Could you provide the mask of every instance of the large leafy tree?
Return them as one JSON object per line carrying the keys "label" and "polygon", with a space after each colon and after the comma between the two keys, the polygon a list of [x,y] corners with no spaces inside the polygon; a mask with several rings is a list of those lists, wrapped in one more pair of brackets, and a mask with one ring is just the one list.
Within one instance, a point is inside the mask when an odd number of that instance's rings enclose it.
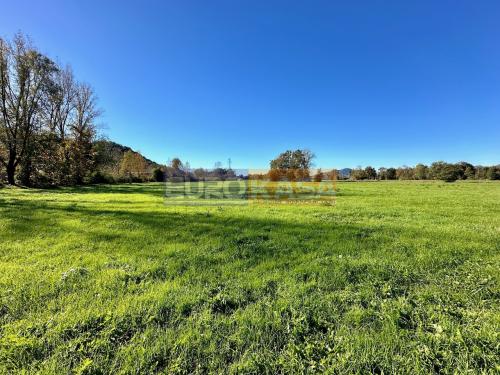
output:
{"label": "large leafy tree", "polygon": [[93,154],[92,146],[96,132],[96,119],[100,116],[101,112],[97,107],[97,98],[92,88],[86,84],[78,84],[76,88],[75,101],[74,120],[71,124],[70,129],[71,137],[72,141],[70,145],[70,150],[72,170],[72,175],[75,183],[81,184],[85,176],[89,173],[92,168]]}
{"label": "large leafy tree", "polygon": [[32,147],[33,135],[42,125],[42,105],[53,85],[53,76],[58,67],[49,59],[37,51],[31,44],[28,39],[21,34],[17,34],[11,43],[0,37],[0,142],[2,149],[0,156],[0,163],[5,167],[9,184],[14,184],[16,170],[19,164]]}
{"label": "large leafy tree", "polygon": [[298,149],[294,151],[288,150],[282,153],[275,159],[271,160],[270,165],[271,169],[310,169],[312,165],[312,161],[315,157],[313,153],[308,150],[304,150]]}
{"label": "large leafy tree", "polygon": [[429,171],[427,166],[419,163],[419,164],[416,165],[414,169],[414,178],[420,180],[424,180],[428,178]]}
{"label": "large leafy tree", "polygon": [[294,151],[288,150],[282,153],[276,158],[270,161],[270,167],[272,171],[277,171],[279,172],[272,172],[275,179],[277,174],[290,180],[301,180],[308,179],[310,175],[309,171],[312,166],[312,162],[315,156],[311,151],[298,149]]}
{"label": "large leafy tree", "polygon": [[456,164],[452,164],[441,161],[432,163],[430,169],[430,173],[433,178],[441,180],[448,182],[452,182],[462,177],[461,176],[462,171],[460,166]]}
{"label": "large leafy tree", "polygon": [[364,171],[367,179],[375,179],[377,178],[377,174],[376,170],[372,167],[371,166],[367,166]]}

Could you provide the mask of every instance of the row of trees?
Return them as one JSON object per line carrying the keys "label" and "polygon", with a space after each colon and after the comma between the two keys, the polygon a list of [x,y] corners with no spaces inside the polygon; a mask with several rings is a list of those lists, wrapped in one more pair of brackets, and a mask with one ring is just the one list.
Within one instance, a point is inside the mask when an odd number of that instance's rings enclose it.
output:
{"label": "row of trees", "polygon": [[61,66],[39,52],[25,36],[18,34],[10,41],[0,38],[0,163],[9,184],[15,184],[17,180],[25,185],[66,185],[83,183],[93,168],[93,145],[96,135],[96,122],[101,112],[98,108],[96,96],[92,88],[87,84],[76,81],[70,68]]}
{"label": "row of trees", "polygon": [[143,157],[140,153],[129,150],[125,151],[122,156],[117,159],[113,162],[108,161],[111,158],[102,158],[102,147],[99,147],[97,165],[98,171],[93,176],[91,182],[99,183],[102,182],[110,183],[117,182],[147,182],[152,181],[161,182],[169,180],[184,180],[188,181],[211,180],[230,180],[247,177],[241,174],[237,175],[236,171],[230,168],[223,168],[221,163],[217,162],[213,169],[207,169],[201,168],[191,169],[189,162],[183,162],[177,157],[169,161],[167,165],[161,165],[150,161]]}
{"label": "row of trees", "polygon": [[[277,181],[283,180],[290,181],[317,181],[342,179],[355,180],[426,180],[431,179],[449,181],[472,179],[500,179],[500,166],[475,166],[466,162],[454,163],[436,162],[428,166],[419,163],[415,167],[383,168],[376,169],[372,167],[339,170],[335,169],[312,169],[312,161],[315,155],[307,150],[286,151],[270,162],[271,167],[268,171],[246,175],[229,168],[223,168],[221,163],[216,163],[213,169],[191,169],[188,162],[183,162],[178,158],[174,158],[166,165],[153,164],[138,153],[129,150],[125,152],[115,172],[111,173],[114,177],[106,182],[119,181],[133,181],[137,182],[148,181],[164,181],[171,178],[180,178],[193,181],[206,179],[227,180],[242,178]],[[98,165],[103,164],[99,159]],[[101,154],[100,150],[97,154]]]}
{"label": "row of trees", "polygon": [[433,163],[429,166],[422,164],[418,164],[414,167],[405,166],[397,168],[379,168],[378,171],[369,166],[365,168],[358,168],[351,171],[350,178],[356,180],[373,180],[377,179],[384,180],[426,180],[430,179],[447,181],[449,182],[459,180],[483,179],[500,180],[500,165],[490,166],[475,166],[467,162],[453,163],[448,163],[441,161]]}
{"label": "row of trees", "polygon": [[379,168],[378,171],[374,168],[370,166],[363,168],[360,167],[353,170],[348,169],[340,171],[334,169],[327,171],[323,171],[318,169],[311,173],[312,163],[314,155],[311,151],[298,149],[294,151],[288,150],[282,153],[276,158],[270,161],[270,170],[266,173],[251,176],[251,178],[262,179],[268,179],[272,181],[286,180],[291,181],[308,181],[312,180],[317,181],[337,179],[366,180],[421,180],[432,179],[450,181],[469,179],[487,179],[496,180],[500,179],[500,165],[492,166],[475,166],[466,162],[454,163],[454,164],[441,161],[435,162],[428,166],[422,164],[418,164],[414,167],[405,166],[397,168]]}
{"label": "row of trees", "polygon": [[221,162],[216,162],[213,169],[209,169],[201,168],[191,169],[189,162],[183,162],[177,157],[168,162],[168,166],[162,166],[154,170],[155,181],[161,181],[172,178],[181,178],[192,181],[212,179],[217,180],[229,180],[239,178],[244,178],[243,174],[237,175],[236,171],[230,168],[223,168]]}

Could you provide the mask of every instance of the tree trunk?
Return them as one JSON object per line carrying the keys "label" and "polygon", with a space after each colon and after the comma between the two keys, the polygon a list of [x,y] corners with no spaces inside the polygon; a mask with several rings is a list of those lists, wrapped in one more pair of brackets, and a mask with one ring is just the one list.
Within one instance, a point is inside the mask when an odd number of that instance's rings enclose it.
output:
{"label": "tree trunk", "polygon": [[7,165],[7,174],[8,184],[13,185],[15,185],[15,168],[14,161],[10,159]]}

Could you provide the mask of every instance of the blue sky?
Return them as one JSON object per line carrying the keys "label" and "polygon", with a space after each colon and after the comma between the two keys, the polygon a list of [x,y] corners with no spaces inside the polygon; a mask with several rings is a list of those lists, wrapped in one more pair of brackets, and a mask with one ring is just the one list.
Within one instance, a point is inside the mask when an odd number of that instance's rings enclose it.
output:
{"label": "blue sky", "polygon": [[71,64],[77,77],[92,84],[97,91],[104,113],[105,133],[110,139],[128,145],[160,163],[177,156],[194,166],[212,167],[215,161],[225,162],[230,157],[236,168],[266,168],[270,159],[283,150],[294,148],[310,148],[317,156],[315,165],[325,167],[394,166],[439,160],[492,164],[500,161],[500,1],[494,1],[233,1],[31,1],[4,1],[0,15],[0,35],[10,38],[18,29],[31,36],[37,46],[51,57]]}

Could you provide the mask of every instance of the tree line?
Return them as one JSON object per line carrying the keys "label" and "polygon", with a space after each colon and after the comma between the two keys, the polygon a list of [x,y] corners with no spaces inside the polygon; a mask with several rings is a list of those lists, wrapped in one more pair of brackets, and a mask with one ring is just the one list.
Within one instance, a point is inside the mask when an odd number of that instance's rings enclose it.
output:
{"label": "tree line", "polygon": [[97,99],[93,89],[90,85],[76,81],[70,66],[63,67],[43,54],[23,34],[17,34],[11,41],[0,38],[0,165],[9,184],[14,184],[18,181],[26,186],[51,184],[58,185],[82,184],[93,167],[93,145],[96,135],[96,121],[101,113],[97,105]]}
{"label": "tree line", "polygon": [[500,165],[487,166],[473,165],[467,162],[449,163],[442,161],[437,161],[428,166],[420,163],[413,167],[406,166],[395,168],[392,167],[388,168],[382,167],[377,170],[370,166],[363,168],[359,167],[352,170],[347,178],[355,180],[441,180],[449,182],[460,180],[482,180],[486,179],[493,180],[500,180]]}
{"label": "tree line", "polygon": [[243,174],[230,168],[223,168],[220,162],[216,163],[213,169],[196,168],[192,170],[188,162],[182,162],[178,157],[174,158],[166,165],[155,165],[154,169],[148,171],[145,161],[141,160],[141,155],[129,155],[124,157],[120,168],[121,172],[121,181],[128,181],[124,177],[130,174],[130,179],[137,182],[146,181],[161,181],[179,179],[194,181],[212,179],[217,180],[248,179],[278,181],[282,180],[293,181],[352,180],[441,180],[449,182],[460,180],[500,180],[500,165],[488,166],[475,166],[467,162],[449,163],[441,161],[435,162],[430,165],[418,164],[414,167],[404,166],[396,168],[391,167],[387,168],[382,167],[377,170],[370,166],[363,168],[359,167],[354,169],[313,169],[313,160],[315,156],[311,151],[298,149],[299,150],[287,150],[271,161],[269,170],[261,173]]}
{"label": "tree line", "polygon": [[182,162],[179,158],[175,157],[169,162],[167,166],[162,166],[154,171],[155,178],[157,181],[162,180],[169,180],[173,181],[178,180],[192,181],[213,180],[230,180],[247,178],[242,174],[237,174],[238,171],[236,171],[231,168],[224,168],[221,162],[216,162],[213,168],[210,169],[206,168],[191,168],[189,162]]}
{"label": "tree line", "polygon": [[324,171],[320,168],[312,171],[314,155],[310,150],[288,150],[282,153],[270,162],[270,168],[268,172],[249,176],[255,179],[268,179],[272,181],[286,180],[291,181],[317,181],[337,179],[357,180],[441,180],[450,182],[458,180],[475,179],[479,180],[483,179],[500,180],[500,165],[488,166],[475,166],[468,162],[448,163],[441,161],[434,162],[429,166],[422,164],[418,164],[414,167],[405,166],[396,168],[388,168],[382,167],[377,170],[372,167],[338,170],[334,169]]}
{"label": "tree line", "polygon": [[175,181],[225,180],[230,180],[247,178],[246,176],[230,168],[223,168],[221,162],[216,162],[213,169],[198,168],[192,169],[189,162],[183,161],[177,157],[170,160],[166,165],[158,164],[147,159],[137,152],[113,142],[100,140],[96,142],[96,163],[97,171],[92,174],[90,179],[90,183],[154,182]]}

